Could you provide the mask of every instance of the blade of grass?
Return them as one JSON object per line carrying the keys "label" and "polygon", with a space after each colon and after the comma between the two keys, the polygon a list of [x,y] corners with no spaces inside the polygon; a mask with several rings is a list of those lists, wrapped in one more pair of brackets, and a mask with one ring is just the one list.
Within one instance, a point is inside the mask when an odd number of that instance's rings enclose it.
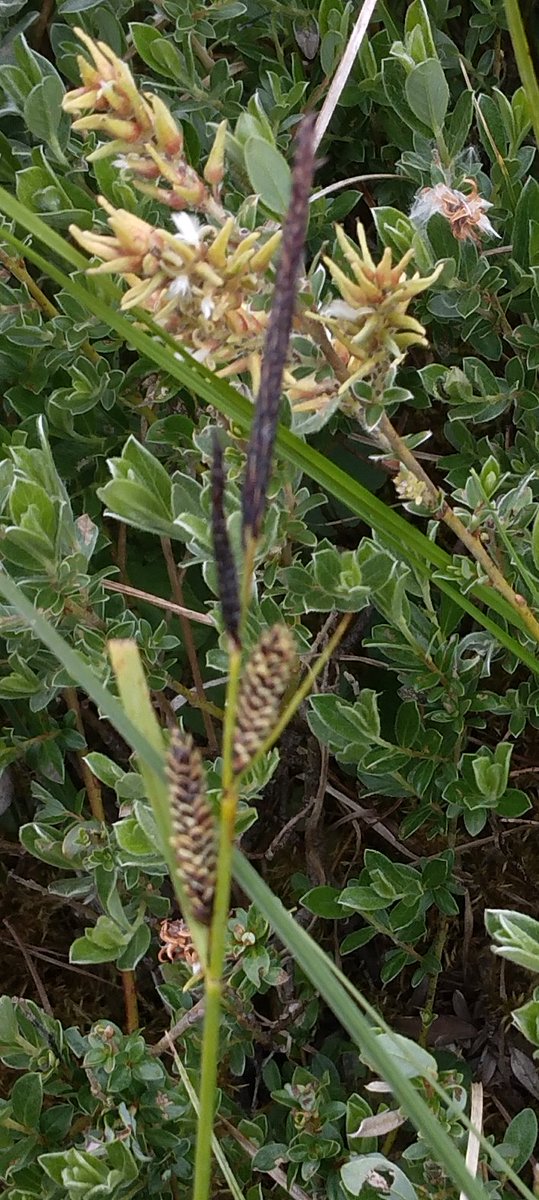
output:
{"label": "blade of grass", "polygon": [[0,594],[23,616],[34,635],[47,646],[69,674],[75,684],[81,687],[94,702],[102,714],[110,720],[118,732],[133,749],[140,759],[145,761],[149,768],[159,774],[162,770],[162,757],[157,750],[136,727],[126,714],[120,702],[101,682],[78,652],[71,647],[27,597],[19,585],[0,567]]}
{"label": "blade of grass", "polygon": [[[24,244],[5,226],[1,235],[90,311],[113,329],[128,343],[200,397],[247,430],[251,426],[252,406],[241,394],[188,356],[178,358],[178,345],[154,323],[146,313],[136,313],[159,338],[152,338],[78,280],[68,276],[31,246]],[[276,443],[279,452],[384,537],[395,553],[422,569],[432,578],[432,568],[444,572],[451,565],[451,557],[421,532],[324,457],[289,431],[280,427]],[[432,581],[466,612],[493,634],[502,645],[535,672],[539,672],[539,662],[532,652],[518,642],[494,621],[490,621],[472,602],[438,574]],[[66,258],[75,265],[74,254],[79,265],[81,258],[59,235],[0,187],[0,208],[59,254],[67,246]],[[522,632],[527,633],[515,611],[493,589],[477,584],[473,590],[476,597]],[[171,355],[167,345],[175,352]]]}
{"label": "blade of grass", "polygon": [[[5,227],[0,234],[57,283],[129,343],[205,401],[217,407],[234,422],[248,430],[253,410],[249,400],[230,385],[193,360],[186,351],[184,359],[176,357],[181,347],[142,311],[137,310],[136,314],[160,340],[150,338],[119,311],[121,292],[116,289],[114,298],[118,305],[118,309],[112,307],[99,295],[105,277],[92,281],[91,287],[66,274],[31,246],[25,244]],[[278,445],[282,453],[305,471],[312,456],[317,459],[318,472],[311,477],[329,488],[332,494],[371,526],[390,536],[402,547],[404,541],[416,549],[419,556],[442,570],[450,561],[449,557],[437,546],[376,497],[288,431],[280,427]],[[26,208],[0,186],[0,209],[26,228],[59,256],[66,247],[65,259],[73,266],[87,268],[88,262],[34,213],[27,213],[28,221],[25,225]],[[338,480],[340,485],[336,491],[332,475]]]}
{"label": "blade of grass", "polygon": [[[468,1200],[487,1200],[487,1193],[482,1184],[469,1173],[464,1159],[408,1078],[402,1075],[395,1058],[378,1044],[373,1026],[389,1035],[393,1031],[323,950],[291,915],[238,849],[234,861],[234,873],[237,881],[271,926],[355,1042],[364,1052],[381,1077],[390,1084],[400,1106],[421,1133],[436,1158],[447,1170],[454,1185],[460,1188]],[[533,1194],[508,1165],[506,1160],[480,1132],[478,1138],[483,1150],[500,1173],[509,1179],[518,1193],[526,1200],[534,1200]],[[438,1081],[429,1078],[429,1084],[446,1105],[452,1103],[451,1098]],[[462,1114],[460,1118],[466,1129],[474,1127],[469,1118]]]}
{"label": "blade of grass", "polygon": [[[212,1134],[212,1150],[226,1183],[234,1200],[245,1200],[245,1195],[235,1177],[224,1153],[220,1142],[215,1134]],[[191,1084],[188,1073],[180,1059],[172,1038],[168,1035],[169,1047],[173,1056],[178,1074],[181,1079],[197,1118],[199,1114],[199,1105],[196,1093]]]}
{"label": "blade of grass", "polygon": [[328,959],[310,937],[294,920],[245,859],[236,852],[235,861],[235,874],[241,886],[255,902],[277,933],[359,1048],[368,1055],[369,1060],[385,1081],[391,1085],[399,1105],[427,1141],[437,1161],[445,1167],[455,1185],[464,1190],[469,1200],[486,1200],[487,1192],[468,1172],[464,1159],[409,1080],[403,1074],[396,1059],[383,1048],[368,1019],[358,1009],[352,998],[336,977]]}
{"label": "blade of grass", "polygon": [[[505,1157],[474,1124],[473,1118],[464,1112],[460,1112],[458,1118],[464,1129],[477,1135],[480,1146],[486,1156],[501,1176],[511,1181],[518,1193],[526,1200],[535,1200],[535,1196],[521,1179],[515,1170],[509,1166]],[[342,985],[371,1021],[387,1034],[391,1035],[392,1031],[390,1027],[380,1015],[347,978],[333,960],[329,959],[332,970]],[[447,1093],[439,1081],[435,1079],[430,1082],[433,1090],[443,1102],[447,1105],[449,1098]]]}
{"label": "blade of grass", "polygon": [[[198,363],[185,351],[185,358],[177,358],[178,344],[143,311],[137,310],[136,314],[159,339],[158,344],[118,311],[110,307],[98,294],[103,286],[110,288],[110,280],[100,277],[98,283],[91,281],[95,291],[63,272],[31,246],[26,245],[5,227],[1,233],[19,252],[32,260],[38,267],[135,347],[209,403],[215,405],[232,420],[248,428],[252,414],[252,404],[235,389]],[[280,427],[278,447],[296,465],[309,473],[314,480],[328,487],[333,495],[374,528],[390,537],[394,533],[396,541],[417,550],[419,556],[442,570],[451,562],[450,558],[442,549],[344,472],[340,470],[294,435]],[[88,261],[39,217],[0,187],[0,209],[23,226],[49,248],[77,268],[87,268]],[[114,288],[114,298],[119,305],[122,293]],[[317,471],[310,473],[309,464],[316,460]],[[166,353],[166,344],[172,350],[174,358]]]}
{"label": "blade of grass", "polygon": [[163,777],[164,746],[162,733],[152,705],[139,650],[135,642],[123,639],[109,641],[109,652],[125,714],[133,726],[159,756],[159,770],[157,771],[142,758],[138,763],[146,788],[146,794],[151,803],[161,842],[161,850],[175,888],[182,912],[189,920],[190,931],[201,962],[205,961],[207,954],[207,933],[197,922],[192,920],[172,845],[173,835],[168,783]]}
{"label": "blade of grass", "polygon": [[[488,1200],[484,1189],[469,1176],[462,1157],[407,1078],[402,1074],[393,1056],[377,1043],[368,1019],[357,1009],[360,1003],[372,1022],[390,1032],[382,1019],[347,980],[311,937],[300,927],[240,853],[234,853],[234,874],[240,885],[260,909],[283,942],[295,956],[307,976],[357,1044],[364,1047],[376,1069],[391,1084],[400,1103],[416,1126],[420,1128],[432,1151],[446,1167],[455,1185],[466,1190],[467,1200]],[[162,734],[151,727],[155,717],[146,708],[141,718],[138,711],[133,713],[135,720],[141,722],[142,730],[127,716],[118,700],[104,687],[82,658],[47,621],[4,570],[0,570],[0,593],[28,622],[34,633],[55,655],[79,686],[83,687],[98,706],[102,715],[112,723],[161,784],[165,781],[163,756],[158,752],[156,738]],[[494,1161],[498,1161],[525,1200],[533,1200],[532,1194],[518,1178],[509,1176],[506,1162],[485,1144]],[[450,1104],[450,1097],[437,1084],[435,1090]]]}
{"label": "blade of grass", "polygon": [[[531,120],[536,142],[539,147],[539,85],[530,52],[519,5],[518,0],[506,0],[504,5],[509,30],[519,74],[529,106]],[[533,6],[531,10],[533,20]]]}

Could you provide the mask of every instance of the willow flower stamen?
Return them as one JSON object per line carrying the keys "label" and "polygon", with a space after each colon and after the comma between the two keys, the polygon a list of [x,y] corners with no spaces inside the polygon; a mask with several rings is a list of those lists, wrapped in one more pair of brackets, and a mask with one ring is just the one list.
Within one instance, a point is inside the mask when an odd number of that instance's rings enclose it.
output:
{"label": "willow flower stamen", "polygon": [[406,270],[413,256],[413,250],[408,250],[394,266],[391,249],[386,246],[379,264],[375,264],[368,248],[363,227],[357,224],[358,250],[354,247],[342,229],[336,228],[337,242],[352,273],[353,279],[329,256],[324,261],[339,291],[341,299],[334,300],[318,312],[309,313],[309,318],[321,323],[331,332],[335,352],[341,357],[344,352],[348,378],[340,383],[341,395],[355,383],[377,371],[385,363],[387,368],[401,360],[405,351],[413,344],[426,345],[425,330],[422,324],[407,312],[408,306],[416,296],[434,283],[443,267],[441,263],[428,277],[420,277],[418,273],[408,278]]}

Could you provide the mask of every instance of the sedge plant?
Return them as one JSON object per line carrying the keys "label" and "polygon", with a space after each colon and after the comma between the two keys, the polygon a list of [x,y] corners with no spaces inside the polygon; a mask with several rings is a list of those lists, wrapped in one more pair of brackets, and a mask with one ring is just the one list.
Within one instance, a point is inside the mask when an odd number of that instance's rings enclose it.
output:
{"label": "sedge plant", "polygon": [[[170,746],[157,725],[133,642],[112,640],[110,652],[123,708],[4,571],[0,583],[4,597],[132,745],[152,804],[160,846],[189,926],[204,983],[205,1013],[195,1174],[195,1200],[206,1200],[211,1186],[211,1152],[230,889],[234,872],[373,1066],[383,1076],[463,1195],[478,1200],[485,1192],[399,1066],[387,1028],[294,921],[234,849],[242,781],[278,739],[337,646],[351,618],[345,615],[311,670],[297,683],[295,639],[287,623],[269,624],[249,647],[246,632],[260,565],[274,446],[376,527],[389,545],[404,547],[425,597],[436,570],[435,586],[519,661],[536,672],[538,632],[530,557],[516,552],[508,570],[493,548],[485,518],[491,493],[467,493],[450,503],[426,471],[417,438],[400,436],[386,409],[399,402],[394,379],[411,347],[426,347],[425,327],[408,309],[418,296],[441,285],[442,264],[422,261],[421,274],[408,271],[413,253],[402,245],[375,261],[360,225],[356,243],[338,228],[336,250],[322,259],[337,294],[326,305],[301,269],[313,168],[313,129],[309,118],[300,124],[290,206],[282,228],[244,229],[222,202],[227,128],[219,122],[205,168],[199,173],[189,164],[180,128],[158,95],[137,89],[129,68],[111,49],[80,31],[87,57],[80,60],[81,85],[64,98],[75,134],[106,139],[89,157],[128,178],[144,200],[167,209],[168,225],[104,199],[107,229],[74,222],[71,233],[79,246],[101,262],[91,268],[93,283],[69,276],[6,227],[7,269],[28,286],[43,315],[53,321],[58,313],[22,263],[25,258],[153,363],[250,433],[241,491],[241,557],[232,548],[227,521],[229,490],[220,438],[214,440],[211,480],[214,561],[228,663],[221,764],[222,791],[217,821],[206,793],[204,763],[193,738],[171,725]],[[393,480],[398,503],[429,523],[429,539],[324,459],[277,422],[283,396],[299,431],[338,412],[362,433]],[[447,180],[422,189],[414,214],[418,223],[433,216],[448,221],[455,241],[475,247],[495,230],[484,213],[491,206],[472,188]],[[77,271],[86,263],[78,251],[7,193],[1,197],[3,211]],[[455,583],[450,558],[433,538],[444,527],[473,560],[465,589]],[[436,52],[421,5],[413,10],[424,41],[423,76],[436,77]],[[417,1073],[437,1092],[436,1063],[425,1053]],[[177,534],[173,509],[159,517],[162,543]],[[514,1171],[504,1172],[493,1153],[493,1164],[521,1195],[531,1195]],[[116,483],[135,469],[128,458],[111,460]],[[510,557],[514,548],[494,504],[492,519]],[[113,502],[114,487],[106,485],[102,496],[115,517],[130,520]],[[430,968],[429,1009],[432,1017],[437,967]],[[255,405],[226,384],[240,379]],[[125,282],[121,303],[111,274]],[[91,362],[97,352],[83,342],[82,352]],[[434,129],[437,146],[445,146],[440,129]],[[422,54],[421,38],[415,37],[414,54]],[[492,772],[504,775],[497,758]],[[429,648],[428,666],[437,667]]]}

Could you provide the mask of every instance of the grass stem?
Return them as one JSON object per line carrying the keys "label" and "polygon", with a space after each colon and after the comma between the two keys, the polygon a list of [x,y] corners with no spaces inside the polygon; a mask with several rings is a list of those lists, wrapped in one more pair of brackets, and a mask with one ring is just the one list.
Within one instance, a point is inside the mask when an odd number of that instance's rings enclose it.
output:
{"label": "grass stem", "polygon": [[529,106],[530,117],[536,141],[539,147],[539,85],[531,56],[518,0],[506,0],[504,5],[509,30],[519,74]]}
{"label": "grass stem", "polygon": [[223,969],[226,944],[226,934],[229,911],[236,813],[238,800],[238,783],[233,771],[233,746],[242,661],[241,649],[230,641],[229,672],[223,732],[222,798],[217,867],[217,880],[211,929],[209,958],[205,978],[205,1009],[199,1101],[200,1106],[195,1161],[195,1176],[193,1200],[207,1200],[211,1181],[213,1124],[219,1051],[219,1036]]}

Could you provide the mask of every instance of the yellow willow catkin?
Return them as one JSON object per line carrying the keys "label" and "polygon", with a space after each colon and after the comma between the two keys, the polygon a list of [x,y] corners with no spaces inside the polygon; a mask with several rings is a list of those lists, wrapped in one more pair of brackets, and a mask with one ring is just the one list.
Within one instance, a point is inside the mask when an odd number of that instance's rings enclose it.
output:
{"label": "yellow willow catkin", "polygon": [[239,692],[236,725],[233,748],[233,768],[235,773],[241,772],[248,766],[275,724],[283,696],[291,676],[295,660],[295,645],[292,633],[287,626],[277,624],[262,633],[247,662]]}
{"label": "yellow willow catkin", "polygon": [[167,763],[173,832],[171,840],[185,893],[190,905],[193,917],[202,924],[209,925],[211,921],[216,875],[216,840],[213,814],[207,798],[204,771],[201,755],[191,736],[183,734],[176,728],[173,732]]}

